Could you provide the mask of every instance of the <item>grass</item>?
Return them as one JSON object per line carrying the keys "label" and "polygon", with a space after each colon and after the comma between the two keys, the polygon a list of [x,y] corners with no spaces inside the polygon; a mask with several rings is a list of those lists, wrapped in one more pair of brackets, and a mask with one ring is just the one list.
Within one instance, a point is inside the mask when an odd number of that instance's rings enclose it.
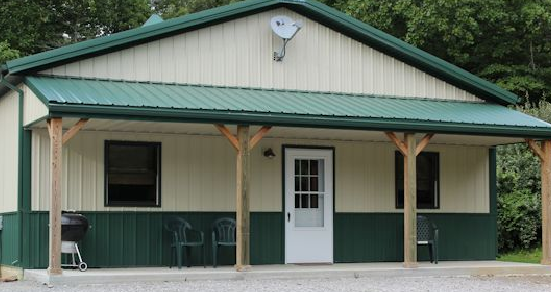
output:
{"label": "grass", "polygon": [[540,263],[542,256],[542,248],[534,248],[534,249],[514,251],[499,255],[497,260],[502,261],[512,262],[533,263]]}

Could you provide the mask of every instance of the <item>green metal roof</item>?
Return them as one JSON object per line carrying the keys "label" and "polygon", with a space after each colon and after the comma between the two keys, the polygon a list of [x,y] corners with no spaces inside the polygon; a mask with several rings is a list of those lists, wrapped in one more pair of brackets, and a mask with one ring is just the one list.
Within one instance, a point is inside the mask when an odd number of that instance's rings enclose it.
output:
{"label": "green metal roof", "polygon": [[551,125],[541,120],[503,106],[490,103],[449,101],[392,97],[388,96],[260,89],[153,83],[46,77],[26,77],[25,82],[50,109],[50,116],[67,116],[146,119],[151,120],[170,120],[197,122],[293,126],[412,131],[532,137],[551,137]]}
{"label": "green metal roof", "polygon": [[279,7],[285,7],[311,18],[326,26],[364,43],[380,51],[421,69],[429,74],[475,94],[480,97],[502,104],[513,104],[519,101],[515,94],[505,90],[494,84],[467,72],[467,71],[429,54],[401,40],[376,29],[352,17],[316,1],[310,0],[249,0],[199,12],[130,30],[70,45],[54,50],[10,61],[6,65],[9,74],[22,74],[97,55],[123,49],[130,46],[184,32],[201,28],[244,16]]}

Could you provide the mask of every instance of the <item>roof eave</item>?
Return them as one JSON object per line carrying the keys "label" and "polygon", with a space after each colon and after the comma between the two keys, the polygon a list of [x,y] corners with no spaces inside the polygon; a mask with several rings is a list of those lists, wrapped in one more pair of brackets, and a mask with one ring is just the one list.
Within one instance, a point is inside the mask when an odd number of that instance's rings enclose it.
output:
{"label": "roof eave", "polygon": [[253,112],[208,110],[192,110],[112,106],[82,105],[49,103],[50,116],[55,117],[104,118],[138,120],[182,122],[197,123],[216,123],[262,125],[294,127],[342,129],[356,129],[376,131],[408,131],[428,133],[476,135],[486,136],[515,137],[541,139],[551,139],[551,127],[533,127],[451,123],[432,121],[371,118],[342,117],[336,116],[318,116]]}

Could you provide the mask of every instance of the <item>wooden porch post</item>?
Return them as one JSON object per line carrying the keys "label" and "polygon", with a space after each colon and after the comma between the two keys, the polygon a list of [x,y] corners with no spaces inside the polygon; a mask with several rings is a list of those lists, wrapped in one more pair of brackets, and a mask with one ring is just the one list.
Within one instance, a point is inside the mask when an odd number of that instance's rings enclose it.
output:
{"label": "wooden porch post", "polygon": [[62,273],[61,264],[61,202],[62,160],[62,145],[63,141],[62,130],[62,118],[53,118],[48,121],[48,126],[50,138],[50,163],[51,185],[49,216],[49,260],[48,273],[51,275],[59,275]]}
{"label": "wooden porch post", "polygon": [[541,182],[542,216],[542,257],[541,264],[547,265],[551,265],[551,194],[551,140],[546,140],[541,142],[541,148],[534,140],[528,139],[526,140],[529,146],[536,156],[538,156],[541,162]]}
{"label": "wooden porch post", "polygon": [[58,275],[62,274],[61,263],[61,211],[62,193],[61,189],[62,177],[62,146],[79,132],[84,126],[89,119],[81,119],[63,135],[62,122],[62,118],[53,118],[48,120],[48,130],[50,138],[50,164],[51,186],[49,216],[49,262],[48,271],[49,275]]}
{"label": "wooden porch post", "polygon": [[417,205],[416,162],[416,153],[415,153],[417,145],[414,133],[405,133],[404,137],[407,153],[404,158],[404,241],[404,267],[417,267],[417,223],[416,219],[417,213]]}
{"label": "wooden porch post", "polygon": [[249,126],[237,126],[237,136],[239,148],[237,155],[236,180],[236,217],[237,229],[236,233],[237,237],[236,252],[236,271],[247,271],[250,267],[250,235],[249,231],[250,221],[250,212],[249,208],[250,204],[250,185],[249,181],[250,167],[249,134]]}
{"label": "wooden porch post", "polygon": [[418,266],[417,261],[417,206],[416,163],[416,158],[428,144],[434,134],[429,134],[425,135],[418,145],[414,133],[405,133],[403,142],[392,132],[385,133],[396,146],[404,158],[404,259],[403,266],[409,268],[413,268]]}
{"label": "wooden porch post", "polygon": [[250,270],[250,152],[262,138],[271,128],[267,126],[262,127],[252,138],[249,138],[249,126],[243,125],[237,126],[237,136],[233,135],[225,125],[214,125],[228,140],[237,152],[236,167],[236,233],[237,237],[236,242],[236,271],[241,272]]}

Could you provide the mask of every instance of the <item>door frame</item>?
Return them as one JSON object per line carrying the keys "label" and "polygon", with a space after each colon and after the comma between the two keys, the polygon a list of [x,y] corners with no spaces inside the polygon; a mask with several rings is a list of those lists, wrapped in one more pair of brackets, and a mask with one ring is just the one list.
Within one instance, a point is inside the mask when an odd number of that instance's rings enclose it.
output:
{"label": "door frame", "polygon": [[285,168],[286,170],[285,153],[286,149],[296,149],[327,150],[331,150],[333,159],[332,168],[332,198],[333,202],[332,207],[332,221],[333,230],[332,228],[333,263],[335,263],[335,216],[335,188],[336,190],[335,169],[336,160],[335,153],[335,147],[330,145],[324,145],[292,144],[282,144],[281,149],[281,171],[282,175],[281,180],[282,191],[281,196],[282,203],[281,208],[281,247],[282,245],[281,263],[285,264],[286,258],[286,230],[285,226],[286,222],[285,213],[285,196],[286,192],[285,187]]}

